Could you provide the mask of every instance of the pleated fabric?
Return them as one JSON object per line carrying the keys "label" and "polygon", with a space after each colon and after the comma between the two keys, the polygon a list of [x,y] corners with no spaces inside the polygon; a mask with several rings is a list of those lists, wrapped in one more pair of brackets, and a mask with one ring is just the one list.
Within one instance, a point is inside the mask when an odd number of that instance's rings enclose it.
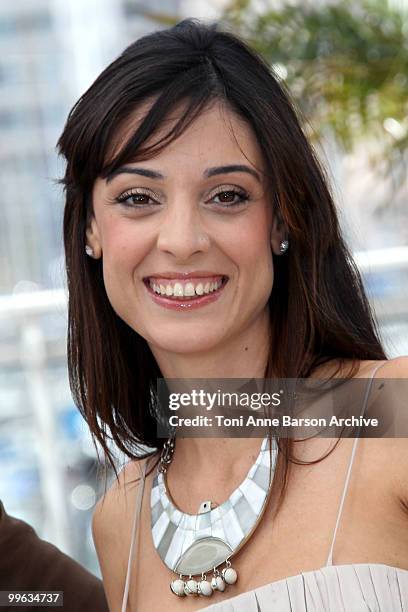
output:
{"label": "pleated fabric", "polygon": [[201,612],[408,612],[408,570],[398,568],[382,564],[369,563],[365,564],[357,564],[325,566],[318,570],[307,572],[271,583],[228,599],[224,601],[201,608]]}

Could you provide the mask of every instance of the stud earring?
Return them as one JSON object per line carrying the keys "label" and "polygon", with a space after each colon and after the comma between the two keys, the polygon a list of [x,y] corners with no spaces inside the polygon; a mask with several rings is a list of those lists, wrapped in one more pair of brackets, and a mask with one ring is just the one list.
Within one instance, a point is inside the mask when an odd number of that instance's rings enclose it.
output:
{"label": "stud earring", "polygon": [[282,240],[279,247],[279,252],[282,254],[286,252],[288,248],[289,244],[289,241],[287,240]]}
{"label": "stud earring", "polygon": [[93,248],[88,245],[86,245],[85,250],[86,254],[91,257],[94,257],[94,253]]}

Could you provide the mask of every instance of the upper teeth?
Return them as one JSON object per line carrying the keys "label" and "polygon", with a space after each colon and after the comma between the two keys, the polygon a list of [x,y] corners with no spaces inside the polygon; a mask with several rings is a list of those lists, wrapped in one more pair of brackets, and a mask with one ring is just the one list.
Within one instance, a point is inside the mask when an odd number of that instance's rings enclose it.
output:
{"label": "upper teeth", "polygon": [[174,284],[156,284],[153,279],[149,279],[149,284],[155,292],[162,295],[179,297],[199,295],[207,294],[218,289],[222,284],[222,280],[211,282],[201,282],[195,283],[189,282],[183,285],[182,283],[177,282]]}

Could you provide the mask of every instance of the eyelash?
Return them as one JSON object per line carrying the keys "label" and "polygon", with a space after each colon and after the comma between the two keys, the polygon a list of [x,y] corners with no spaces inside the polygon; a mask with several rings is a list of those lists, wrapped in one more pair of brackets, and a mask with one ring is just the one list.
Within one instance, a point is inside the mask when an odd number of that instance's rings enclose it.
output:
{"label": "eyelash", "polygon": [[[142,203],[129,203],[126,201],[133,197],[142,196],[146,196],[152,199],[150,192],[141,189],[137,190],[132,189],[125,192],[116,198],[115,199],[116,202],[130,208],[142,209],[156,206],[156,204]],[[214,198],[222,194],[231,193],[238,196],[239,200],[235,202],[226,204],[220,203],[216,203],[223,208],[230,208],[241,205],[249,200],[249,196],[247,192],[232,186],[227,189],[223,189],[216,192],[210,197]]]}

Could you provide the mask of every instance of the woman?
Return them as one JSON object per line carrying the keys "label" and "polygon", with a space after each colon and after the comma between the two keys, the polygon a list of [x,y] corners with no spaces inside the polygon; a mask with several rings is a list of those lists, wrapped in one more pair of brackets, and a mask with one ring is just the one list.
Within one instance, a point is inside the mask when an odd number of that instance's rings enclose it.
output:
{"label": "woman", "polygon": [[[270,610],[367,609],[377,597],[383,609],[396,610],[408,605],[407,452],[405,440],[362,439],[356,453],[355,440],[343,439],[329,453],[331,440],[319,438],[302,442],[283,439],[265,464],[269,477],[259,508],[250,507],[236,487],[252,478],[254,461],[265,449],[257,438],[178,438],[175,448],[156,436],[156,378],[367,377],[369,392],[373,377],[407,377],[407,357],[387,360],[357,271],[341,235],[335,209],[324,176],[284,90],[262,60],[233,35],[187,19],[173,28],[146,36],[128,47],[98,78],[72,109],[58,146],[67,161],[64,229],[69,295],[69,371],[74,398],[109,460],[111,440],[131,459],[95,511],[92,527],[110,610]],[[190,549],[184,545],[185,521],[204,524],[239,497],[247,506],[245,538],[230,544],[232,555],[203,572],[209,549],[187,559]],[[224,547],[231,524],[223,520],[218,544]],[[179,522],[164,516],[169,506]],[[241,526],[245,516],[235,509]],[[197,545],[195,526],[189,532]],[[155,525],[166,524],[159,535]],[[183,542],[176,555],[175,542]]]}

